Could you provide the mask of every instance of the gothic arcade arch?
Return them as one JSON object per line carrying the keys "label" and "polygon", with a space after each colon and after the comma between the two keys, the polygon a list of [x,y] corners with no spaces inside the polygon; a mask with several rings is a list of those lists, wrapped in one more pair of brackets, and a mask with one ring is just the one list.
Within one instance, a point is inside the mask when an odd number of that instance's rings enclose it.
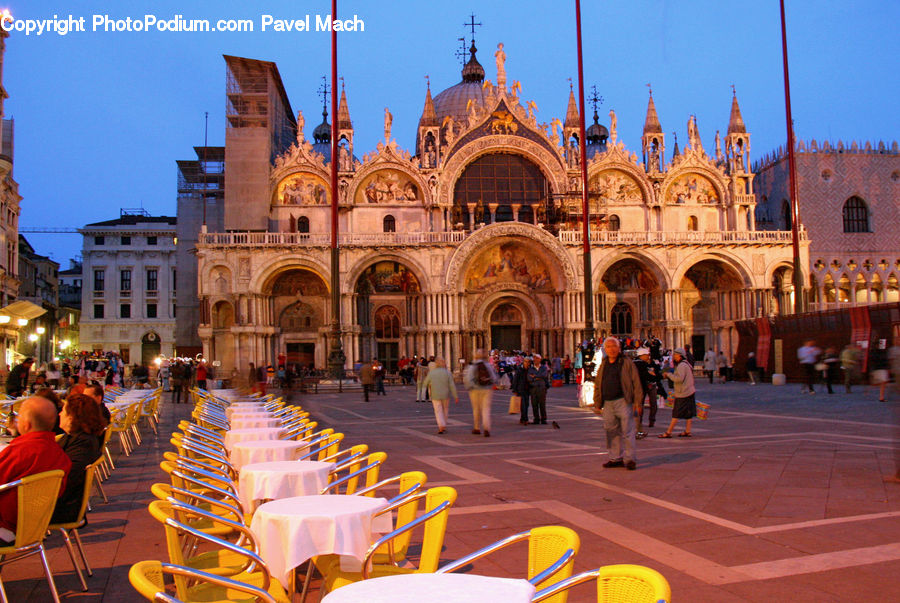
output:
{"label": "gothic arcade arch", "polygon": [[491,245],[499,245],[498,241],[503,238],[524,246],[537,245],[547,253],[554,263],[553,270],[549,276],[551,280],[556,276],[563,277],[562,282],[553,281],[553,288],[557,291],[576,290],[580,288],[577,281],[575,268],[566,250],[557,239],[539,227],[520,223],[509,222],[489,225],[479,229],[463,241],[451,256],[444,278],[444,288],[449,291],[465,292],[467,288],[466,278],[473,262]]}

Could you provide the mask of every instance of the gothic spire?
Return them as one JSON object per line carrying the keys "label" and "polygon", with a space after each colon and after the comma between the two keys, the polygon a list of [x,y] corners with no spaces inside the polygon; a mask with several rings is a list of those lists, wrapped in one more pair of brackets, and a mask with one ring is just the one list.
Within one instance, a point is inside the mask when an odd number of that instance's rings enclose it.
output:
{"label": "gothic spire", "polygon": [[746,133],[746,128],[744,123],[742,117],[736,96],[736,92],[733,87],[733,97],[730,116],[727,133],[729,134],[740,133]]}
{"label": "gothic spire", "polygon": [[643,129],[643,134],[658,133],[662,133],[662,129],[659,120],[652,94],[652,90],[651,89],[649,97],[645,122]]}
{"label": "gothic spire", "polygon": [[439,125],[436,115],[430,89],[430,82],[428,80],[424,108],[419,123],[419,127],[435,126]]}
{"label": "gothic spire", "polygon": [[571,127],[578,128],[580,123],[579,116],[579,112],[576,103],[572,84],[570,81],[570,92],[564,125],[566,128]]}
{"label": "gothic spire", "polygon": [[338,128],[344,130],[352,129],[352,123],[350,117],[348,105],[343,83],[343,79],[342,77],[341,88],[341,95],[338,110]]}
{"label": "gothic spire", "polygon": [[673,152],[673,158],[678,156],[680,155],[680,151],[678,146],[677,133],[678,132],[673,132],[674,145]]}

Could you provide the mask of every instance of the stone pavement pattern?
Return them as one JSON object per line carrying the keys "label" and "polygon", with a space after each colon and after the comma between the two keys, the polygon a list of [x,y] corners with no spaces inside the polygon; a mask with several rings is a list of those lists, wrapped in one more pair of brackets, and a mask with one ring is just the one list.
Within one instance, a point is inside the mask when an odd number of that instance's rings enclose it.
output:
{"label": "stone pavement pattern", "polygon": [[[345,443],[362,443],[389,453],[382,476],[413,469],[426,471],[430,485],[453,485],[460,495],[451,516],[443,556],[448,561],[516,532],[547,523],[572,526],[583,539],[576,572],[611,563],[638,563],[658,569],[669,580],[675,601],[767,601],[789,597],[794,601],[900,601],[900,485],[883,483],[882,475],[894,472],[891,413],[872,391],[856,388],[853,394],[800,395],[799,386],[699,385],[698,399],[712,404],[710,421],[695,421],[692,439],[657,440],[670,415],[662,408],[650,437],[638,442],[638,471],[601,468],[607,457],[602,422],[590,412],[574,407],[575,386],[551,389],[547,414],[562,427],[518,425],[518,416],[507,415],[508,392],[495,392],[492,438],[471,435],[471,412],[465,395],[451,410],[448,433],[437,436],[431,405],[416,404],[414,387],[396,387],[364,404],[361,393],[304,395],[300,401],[319,421],[347,434]],[[87,601],[137,601],[126,579],[131,562],[165,556],[162,530],[146,512],[150,484],[165,478],[157,466],[169,438],[149,438],[130,459],[123,459],[107,488],[112,503],[97,504],[84,538],[95,572],[89,593],[82,593],[57,535],[50,540],[51,562],[61,594]],[[36,559],[5,567],[3,576],[11,601],[45,601],[49,595]],[[523,577],[527,553],[521,545],[476,563],[472,572]],[[165,406],[167,433],[188,408]],[[571,602],[595,600],[589,585],[572,590]]]}

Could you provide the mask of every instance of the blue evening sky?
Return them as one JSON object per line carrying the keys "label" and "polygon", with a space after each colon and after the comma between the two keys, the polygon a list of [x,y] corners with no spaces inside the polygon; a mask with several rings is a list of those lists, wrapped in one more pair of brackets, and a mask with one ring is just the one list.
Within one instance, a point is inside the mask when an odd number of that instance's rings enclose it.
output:
{"label": "blue evening sky", "polygon": [[[10,96],[5,105],[6,118],[16,118],[14,175],[22,195],[22,227],[73,227],[118,217],[120,208],[143,207],[155,215],[176,213],[176,159],[194,159],[192,147],[203,143],[204,111],[209,111],[209,144],[225,144],[225,69],[222,53],[276,62],[293,108],[304,110],[308,138],[320,120],[321,102],[315,92],[329,68],[330,38],[326,32],[282,33],[260,31],[261,17],[298,18],[330,13],[330,1],[204,2],[111,2],[6,0],[15,19],[85,16],[88,32],[34,36],[13,33],[7,41],[3,83]],[[785,142],[785,127],[778,1],[665,0],[583,1],[586,90],[595,84],[604,101],[598,112],[607,126],[611,107],[617,113],[619,138],[638,154],[647,101],[646,83],[651,83],[670,156],[673,130],[684,147],[688,117],[695,113],[704,146],[711,151],[716,130],[726,131],[733,83],[751,139],[751,158],[757,158]],[[393,136],[411,151],[425,93],[425,75],[430,75],[433,95],[460,81],[460,64],[454,55],[470,11],[476,15],[478,56],[490,79],[497,79],[493,54],[499,41],[505,43],[507,81],[520,80],[523,97],[537,102],[539,122],[564,117],[570,78],[577,78],[574,3],[531,0],[450,2],[340,0],[339,16],[360,15],[366,30],[339,35],[339,71],[344,78],[356,136],[356,156],[371,150],[382,136],[384,106],[393,112]],[[897,111],[900,1],[787,0],[787,16],[794,120],[798,138],[892,141],[900,131]],[[93,14],[120,18],[153,15],[160,19],[253,19],[254,33],[91,33]],[[80,253],[80,235],[27,235],[39,253],[49,254],[67,268],[67,259]]]}

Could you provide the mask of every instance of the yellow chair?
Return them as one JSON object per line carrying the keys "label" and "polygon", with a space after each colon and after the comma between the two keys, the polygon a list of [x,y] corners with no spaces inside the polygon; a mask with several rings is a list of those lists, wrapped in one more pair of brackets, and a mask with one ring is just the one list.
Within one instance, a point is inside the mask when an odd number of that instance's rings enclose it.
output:
{"label": "yellow chair", "polygon": [[[16,538],[12,545],[0,548],[0,566],[36,554],[40,555],[53,600],[59,603],[59,597],[46,556],[43,541],[53,512],[60,493],[60,487],[65,473],[61,470],[54,470],[31,475],[0,486],[0,492],[16,488],[18,500]],[[0,579],[0,600],[8,601]]]}
{"label": "yellow chair", "polygon": [[[431,488],[424,492],[414,496],[425,499],[425,511],[420,517],[382,537],[370,546],[363,561],[362,572],[350,572],[341,570],[339,565],[333,567],[325,576],[324,586],[329,592],[351,583],[366,579],[399,574],[420,573],[432,573],[437,570],[447,525],[449,510],[456,501],[457,493],[454,488],[445,486]],[[374,553],[402,534],[424,525],[424,530],[418,563],[418,567],[399,567],[392,565],[372,565]]]}
{"label": "yellow chair", "polygon": [[238,534],[238,539],[234,544],[259,555],[259,551],[255,538],[246,525],[231,520],[192,504],[186,504],[171,497],[165,500],[154,500],[148,506],[148,510],[152,516],[164,526],[170,562],[219,575],[233,576],[244,572],[253,562],[245,556],[221,549],[203,552],[196,552],[193,540],[167,524],[167,519],[174,519],[180,523],[191,526],[207,535],[211,534],[211,527],[227,528],[230,532]]}
{"label": "yellow chair", "polygon": [[[528,541],[528,559],[527,578],[539,590],[571,576],[575,557],[580,549],[580,539],[577,533],[565,526],[541,526],[506,538],[451,563],[437,570],[437,573],[450,573],[458,570],[475,561],[517,542]],[[545,600],[555,603],[566,603],[568,593],[564,591]]]}
{"label": "yellow chair", "polygon": [[[340,477],[333,470],[330,478],[333,479],[319,494],[339,494],[352,495],[356,493],[359,480],[362,475],[366,475],[366,487],[374,486],[378,481],[381,466],[387,458],[387,454],[383,452],[376,452],[368,455],[365,459],[365,465],[363,466],[363,457],[357,457],[347,468],[348,473]],[[371,497],[374,492],[368,492]],[[340,491],[342,486],[344,490]]]}
{"label": "yellow chair", "polygon": [[671,589],[665,578],[657,571],[644,566],[625,564],[617,565],[604,566],[597,569],[579,574],[538,591],[532,599],[533,603],[547,601],[575,585],[590,581],[597,580],[597,603],[671,603]]}
{"label": "yellow chair", "polygon": [[76,519],[72,522],[49,524],[47,529],[50,531],[59,530],[65,542],[70,559],[82,585],[84,591],[89,590],[84,577],[76,561],[75,555],[69,535],[70,530],[74,536],[79,555],[85,570],[89,577],[94,575],[87,560],[78,530],[85,527],[87,523],[86,518],[92,485],[95,478],[98,467],[104,460],[102,456],[94,462],[88,465],[85,470],[85,479],[82,500]]}
{"label": "yellow chair", "polygon": [[[176,599],[165,592],[164,578],[166,574],[183,579],[187,578],[198,583],[202,586],[220,589],[224,596],[223,600],[232,603],[255,603],[261,601],[265,603],[277,603],[276,599],[267,592],[259,588],[227,578],[181,566],[153,561],[142,561],[133,565],[129,572],[129,580],[134,589],[149,601],[173,603],[191,603],[202,599]],[[202,602],[207,603],[213,600],[204,598]]]}
{"label": "yellow chair", "polygon": [[[169,516],[164,522],[168,551],[171,562],[177,565],[186,566],[183,549],[187,545],[193,547],[201,543],[213,545],[216,550],[193,557],[188,561],[211,566],[205,569],[211,574],[229,575],[231,579],[265,590],[279,603],[290,603],[290,599],[278,582],[272,580],[266,564],[254,551],[193,528]],[[206,584],[191,585],[182,577],[175,576],[175,581],[177,596],[184,601],[211,601],[228,600],[227,590],[219,586]],[[197,515],[186,510],[186,506],[175,502],[170,502],[172,512]],[[150,504],[156,508],[156,513],[160,513],[164,502],[154,501]],[[252,535],[246,527],[240,526],[245,531],[251,545],[255,548],[255,543],[252,539]],[[218,560],[227,565],[217,565],[212,559]],[[231,521],[233,527],[239,527]],[[243,561],[235,562],[241,557]]]}

